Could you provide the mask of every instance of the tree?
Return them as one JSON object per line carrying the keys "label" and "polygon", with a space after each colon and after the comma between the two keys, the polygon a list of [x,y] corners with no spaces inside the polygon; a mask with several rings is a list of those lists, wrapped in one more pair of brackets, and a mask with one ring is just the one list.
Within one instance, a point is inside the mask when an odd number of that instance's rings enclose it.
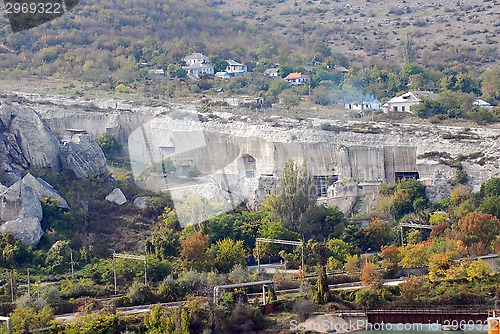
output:
{"label": "tree", "polygon": [[427,291],[426,284],[427,286],[428,280],[423,276],[411,276],[408,278],[398,286],[400,293],[402,301],[406,304],[411,304],[417,302],[425,296]]}
{"label": "tree", "polygon": [[481,281],[493,273],[491,267],[485,262],[481,259],[479,259],[470,263],[466,268],[467,278],[468,281],[472,281],[476,280]]}
{"label": "tree", "polygon": [[417,268],[426,266],[428,262],[427,259],[427,244],[423,242],[418,244],[412,244],[406,245],[400,249],[400,253],[402,256],[400,263],[403,268]]}
{"label": "tree", "polygon": [[216,268],[222,272],[227,273],[231,271],[235,265],[245,266],[246,262],[246,253],[243,245],[243,241],[241,240],[236,241],[236,242],[229,238],[225,238],[225,239],[217,241],[215,248],[215,260]]}
{"label": "tree", "polygon": [[280,175],[279,183],[276,192],[268,197],[264,205],[269,211],[271,219],[277,221],[281,220],[286,227],[299,232],[304,235],[309,234],[310,228],[307,213],[310,208],[316,205],[316,189],[312,177],[306,169],[305,162],[301,165],[289,159],[285,164],[282,172]]}
{"label": "tree", "polygon": [[328,250],[328,267],[331,269],[336,269],[341,267],[345,263],[347,256],[351,250],[351,246],[347,243],[339,239],[330,239],[326,241],[326,246]]}
{"label": "tree", "polygon": [[382,261],[382,266],[383,270],[387,273],[393,273],[396,269],[399,263],[400,256],[400,252],[396,245],[391,245],[389,246],[383,246],[382,249],[381,256],[383,260]]}
{"label": "tree", "polygon": [[183,260],[185,267],[189,269],[193,269],[198,271],[202,271],[206,269],[209,264],[209,257],[207,251],[209,247],[209,236],[197,231],[187,236],[185,240],[181,244],[181,256]]}
{"label": "tree", "polygon": [[349,276],[353,277],[358,271],[359,273],[359,262],[360,260],[358,255],[356,254],[354,255],[347,255],[345,265],[345,272],[350,275]]}
{"label": "tree", "polygon": [[49,306],[45,306],[39,311],[31,307],[20,308],[16,308],[10,315],[11,320],[12,324],[12,333],[19,334],[31,333],[39,329],[50,327],[53,325],[54,318],[53,311]]}
{"label": "tree", "polygon": [[378,287],[382,284],[382,280],[381,279],[378,275],[377,273],[375,264],[371,262],[367,262],[363,267],[360,278],[363,286],[371,286]]}
{"label": "tree", "polygon": [[443,253],[437,253],[430,256],[429,261],[429,279],[434,280],[446,278],[448,270],[452,267],[454,259],[458,258],[458,253],[453,251],[447,251]]}
{"label": "tree", "polygon": [[365,227],[363,231],[366,237],[366,244],[374,250],[379,250],[383,246],[388,244],[393,238],[392,231],[389,223],[380,219],[376,217],[372,219],[367,227]]}
{"label": "tree", "polygon": [[278,96],[278,98],[280,102],[284,107],[287,111],[292,107],[296,106],[300,103],[301,99],[301,96],[296,92],[292,90],[288,89],[281,92]]}
{"label": "tree", "polygon": [[328,281],[326,273],[326,268],[323,264],[320,269],[320,273],[319,273],[315,287],[314,294],[314,302],[318,304],[324,304],[328,302],[330,297],[329,296],[330,292],[329,290]]}
{"label": "tree", "polygon": [[483,73],[481,79],[482,79],[481,90],[484,98],[488,99],[492,99],[500,102],[500,66],[491,68]]}
{"label": "tree", "polygon": [[490,214],[486,214],[475,212],[471,212],[459,220],[457,224],[458,231],[464,234],[465,237],[464,242],[468,245],[482,241],[488,246],[492,241],[496,239],[500,230],[500,220],[496,217]]}
{"label": "tree", "polygon": [[271,82],[267,91],[266,95],[276,97],[281,94],[284,90],[289,89],[290,85],[289,83],[284,80],[280,79],[276,79]]}
{"label": "tree", "polygon": [[100,147],[103,152],[106,156],[106,157],[111,158],[115,156],[121,152],[123,147],[119,142],[115,135],[107,132],[102,135],[96,138],[96,142]]}

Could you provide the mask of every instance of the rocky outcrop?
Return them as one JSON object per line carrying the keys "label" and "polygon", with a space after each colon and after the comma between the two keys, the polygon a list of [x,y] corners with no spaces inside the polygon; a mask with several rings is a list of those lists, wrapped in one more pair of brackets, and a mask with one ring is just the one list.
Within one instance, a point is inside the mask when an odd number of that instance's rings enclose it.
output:
{"label": "rocky outcrop", "polygon": [[57,171],[60,171],[61,167],[59,156],[60,151],[59,144],[57,139],[39,116],[33,110],[9,104],[0,104],[0,167],[3,173],[0,181],[8,185],[12,184],[18,180],[21,173],[32,166],[52,168]]}
{"label": "rocky outcrop", "polygon": [[106,161],[102,151],[93,139],[91,135],[77,134],[61,145],[56,136],[37,113],[33,110],[15,103],[1,103],[0,108],[0,165],[1,169],[0,182],[10,185],[19,180],[25,171],[32,167],[50,168],[56,171],[66,170],[72,172],[78,177],[82,178],[93,175],[100,175],[106,172]]}
{"label": "rocky outcrop", "polygon": [[25,244],[37,244],[43,234],[40,224],[42,213],[41,201],[46,197],[57,200],[58,206],[62,208],[69,208],[68,204],[50,184],[25,172],[34,167],[49,168],[58,172],[63,170],[74,173],[78,178],[100,175],[106,172],[106,160],[102,151],[89,134],[76,134],[67,141],[61,144],[58,139],[38,114],[32,109],[16,103],[0,103],[0,232],[8,231]]}
{"label": "rocky outcrop", "polygon": [[106,159],[103,152],[94,140],[91,135],[85,134],[74,134],[70,141],[63,141],[61,148],[61,157],[63,169],[70,170],[79,178],[85,178],[91,176],[103,175],[107,169]]}

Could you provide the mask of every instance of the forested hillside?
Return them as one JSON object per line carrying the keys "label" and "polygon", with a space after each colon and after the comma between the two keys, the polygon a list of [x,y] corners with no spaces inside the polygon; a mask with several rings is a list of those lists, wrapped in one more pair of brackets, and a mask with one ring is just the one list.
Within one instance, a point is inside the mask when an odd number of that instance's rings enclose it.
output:
{"label": "forested hillside", "polygon": [[345,60],[357,64],[377,60],[402,64],[405,60],[403,56],[404,44],[409,38],[413,44],[412,53],[405,56],[425,66],[452,61],[457,61],[478,67],[488,68],[498,61],[498,13],[499,5],[497,1],[479,1],[441,2],[430,4],[385,3],[380,1],[356,1],[348,3],[325,1],[240,1],[223,2],[167,1],[154,0],[142,2],[104,0],[96,2],[82,1],[71,13],[40,27],[19,33],[12,34],[5,14],[0,23],[0,68],[16,74],[65,75],[89,81],[113,75],[119,81],[136,77],[137,64],[140,60],[165,68],[179,61],[186,54],[193,51],[216,55],[223,59],[232,58],[247,62],[257,61],[256,56],[264,54],[274,62],[283,62],[293,60],[297,63],[313,63],[322,53],[320,46],[329,48],[333,53],[345,56]]}

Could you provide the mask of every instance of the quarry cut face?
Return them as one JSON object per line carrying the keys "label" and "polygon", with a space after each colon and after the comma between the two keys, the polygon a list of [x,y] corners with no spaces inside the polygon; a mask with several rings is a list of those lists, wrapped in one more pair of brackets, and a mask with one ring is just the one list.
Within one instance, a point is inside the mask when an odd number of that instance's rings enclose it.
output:
{"label": "quarry cut face", "polygon": [[373,198],[364,203],[368,211],[381,183],[394,183],[407,178],[417,179],[427,185],[430,197],[434,199],[446,196],[454,185],[456,171],[450,164],[461,153],[463,168],[471,174],[471,185],[477,187],[486,180],[498,174],[497,155],[498,143],[494,140],[495,130],[467,130],[466,139],[456,140],[444,138],[455,138],[452,131],[459,132],[463,129],[434,128],[383,124],[366,126],[373,127],[369,133],[357,131],[362,124],[345,124],[338,127],[336,131],[324,131],[313,127],[297,126],[267,126],[263,124],[212,122],[198,122],[191,119],[176,119],[164,115],[147,122],[131,133],[128,140],[128,149],[135,179],[140,186],[171,192],[182,225],[184,212],[186,216],[185,224],[193,219],[191,212],[204,202],[213,204],[198,217],[201,221],[231,209],[233,205],[244,202],[258,208],[267,195],[275,189],[279,181],[279,174],[287,160],[304,161],[314,180],[317,194],[320,201],[338,206],[347,212],[352,210],[355,200]]}

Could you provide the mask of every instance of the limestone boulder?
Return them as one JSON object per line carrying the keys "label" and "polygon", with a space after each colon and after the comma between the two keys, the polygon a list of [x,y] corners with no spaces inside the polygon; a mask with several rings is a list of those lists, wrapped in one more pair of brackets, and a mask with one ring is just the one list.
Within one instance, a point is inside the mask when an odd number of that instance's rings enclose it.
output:
{"label": "limestone boulder", "polygon": [[121,189],[117,188],[115,188],[107,197],[106,195],[106,200],[110,202],[113,202],[119,205],[122,205],[127,202],[127,200]]}
{"label": "limestone boulder", "polygon": [[148,200],[152,197],[146,196],[142,196],[136,198],[133,203],[135,207],[140,208],[138,209],[144,210],[148,208]]}

